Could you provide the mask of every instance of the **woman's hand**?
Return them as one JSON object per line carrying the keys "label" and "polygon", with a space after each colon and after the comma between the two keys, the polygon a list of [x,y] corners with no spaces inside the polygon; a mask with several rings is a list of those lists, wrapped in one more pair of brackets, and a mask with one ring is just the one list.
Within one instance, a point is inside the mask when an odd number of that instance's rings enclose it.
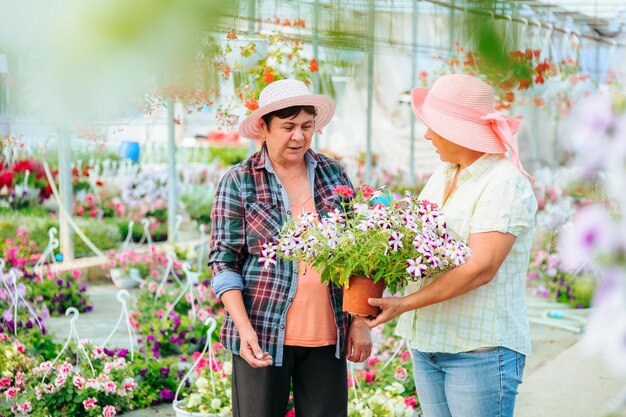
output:
{"label": "woman's hand", "polygon": [[369,328],[366,322],[361,317],[353,317],[348,333],[346,351],[346,357],[349,361],[356,362],[363,362],[370,356],[372,349],[372,341]]}
{"label": "woman's hand", "polygon": [[379,307],[383,310],[379,315],[372,319],[365,319],[366,324],[371,328],[372,328],[389,321],[407,311],[404,303],[405,299],[404,297],[387,297],[385,298],[369,298],[368,303],[373,306]]}
{"label": "woman's hand", "polygon": [[263,352],[258,343],[258,337],[253,329],[250,329],[240,333],[240,339],[241,343],[240,352],[240,356],[254,368],[260,368],[270,366],[272,365],[272,358],[268,352]]}

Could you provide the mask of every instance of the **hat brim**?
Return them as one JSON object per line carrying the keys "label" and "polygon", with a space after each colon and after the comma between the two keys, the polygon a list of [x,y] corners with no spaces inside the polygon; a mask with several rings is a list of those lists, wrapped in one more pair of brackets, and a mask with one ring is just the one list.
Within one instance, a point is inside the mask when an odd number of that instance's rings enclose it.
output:
{"label": "hat brim", "polygon": [[335,103],[332,98],[322,95],[310,94],[286,98],[261,107],[254,111],[243,120],[239,127],[239,133],[242,137],[250,139],[261,139],[258,124],[259,119],[263,116],[269,113],[286,108],[296,106],[312,106],[316,109],[315,124],[315,129],[321,131],[332,119],[336,108]]}
{"label": "hat brim", "polygon": [[412,108],[416,117],[421,120],[424,124],[438,135],[447,140],[465,148],[487,153],[506,153],[506,148],[490,125],[486,124],[475,123],[464,119],[444,114],[431,108],[433,106],[423,106],[429,89],[423,88],[412,88],[411,93]]}

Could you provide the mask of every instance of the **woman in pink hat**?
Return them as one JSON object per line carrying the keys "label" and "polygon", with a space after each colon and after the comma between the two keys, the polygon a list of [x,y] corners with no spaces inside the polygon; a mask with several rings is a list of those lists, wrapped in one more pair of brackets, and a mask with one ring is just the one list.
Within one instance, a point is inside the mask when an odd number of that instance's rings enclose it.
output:
{"label": "woman in pink hat", "polygon": [[311,94],[304,83],[294,80],[281,80],[270,84],[260,94],[259,107],[242,122],[239,131],[242,137],[263,141],[262,149],[228,171],[222,179],[216,192],[212,214],[212,237],[209,257],[213,291],[225,304],[225,316],[220,339],[233,354],[232,395],[234,417],[284,417],[292,386],[297,416],[343,417],[347,415],[347,386],[346,359],[357,362],[364,361],[370,354],[372,345],[368,326],[360,319],[352,319],[342,312],[342,290],[336,286],[322,284],[318,273],[312,268],[288,261],[274,259],[265,251],[278,234],[287,217],[296,217],[302,213],[324,214],[341,208],[340,200],[333,192],[337,185],[353,186],[339,162],[310,150],[313,133],[328,125],[336,107],[331,97]]}
{"label": "woman in pink hat", "polygon": [[452,74],[439,78],[430,90],[417,88],[412,91],[413,111],[428,127],[425,137],[435,148],[442,162],[427,183],[419,197],[439,204],[445,215],[449,232],[455,238],[468,241],[472,254],[466,263],[438,277],[407,285],[404,297],[371,299],[369,304],[382,307],[382,314],[367,323],[372,327],[401,315],[395,333],[406,338],[412,349],[414,376],[421,406],[425,417],[512,417],[517,388],[521,381],[526,357],[531,351],[525,300],[525,282],[533,236],[534,221],[537,204],[531,184],[532,179],[520,163],[516,141],[513,136],[519,126],[519,120],[494,113],[494,97],[492,87],[470,75]]}

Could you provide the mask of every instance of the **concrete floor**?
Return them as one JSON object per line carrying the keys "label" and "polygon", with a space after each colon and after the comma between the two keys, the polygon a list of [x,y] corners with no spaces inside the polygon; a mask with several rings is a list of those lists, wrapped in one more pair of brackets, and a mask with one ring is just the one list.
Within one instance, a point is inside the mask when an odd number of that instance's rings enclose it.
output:
{"label": "concrete floor", "polygon": [[[601,358],[584,357],[577,345],[581,334],[541,324],[531,324],[531,334],[533,345],[533,354],[528,356],[523,383],[519,388],[515,417],[601,417],[606,415],[606,408],[626,386],[626,378],[618,378],[610,375]],[[77,322],[77,331],[80,338],[89,338],[96,343],[101,343],[109,334],[119,318],[120,306],[115,297],[116,289],[111,285],[89,285],[88,292],[92,298],[95,311],[81,316]],[[69,331],[69,319],[64,317],[48,319],[47,325],[50,331],[54,332],[59,341],[64,341]],[[156,415],[167,417],[175,416],[170,404],[150,409],[140,410],[125,414],[129,417],[146,417]],[[126,328],[122,327],[112,336],[111,343],[124,347],[130,346]],[[529,309],[534,314],[544,311],[543,306]],[[580,316],[585,316],[584,312],[577,312]]]}

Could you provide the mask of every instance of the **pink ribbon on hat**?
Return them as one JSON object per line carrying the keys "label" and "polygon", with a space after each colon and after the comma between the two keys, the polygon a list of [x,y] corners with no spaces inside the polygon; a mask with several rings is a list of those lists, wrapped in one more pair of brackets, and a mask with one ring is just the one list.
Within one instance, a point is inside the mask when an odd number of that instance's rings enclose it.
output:
{"label": "pink ribbon on hat", "polygon": [[511,156],[511,160],[517,169],[524,175],[530,179],[530,180],[534,185],[535,180],[523,167],[520,160],[518,147],[513,135],[511,124],[516,124],[515,128],[519,127],[520,120],[507,116],[505,116],[497,112],[491,112],[479,118],[490,123],[492,128],[506,147],[510,148]]}
{"label": "pink ribbon on hat", "polygon": [[513,133],[519,126],[520,122],[518,119],[495,112],[485,113],[477,109],[441,99],[430,93],[426,97],[424,103],[436,107],[438,111],[473,122],[481,124],[489,124],[500,140],[511,152],[510,158],[516,168],[524,175],[530,179],[532,184],[536,180],[524,169],[519,158],[519,153],[518,146],[514,138]]}

